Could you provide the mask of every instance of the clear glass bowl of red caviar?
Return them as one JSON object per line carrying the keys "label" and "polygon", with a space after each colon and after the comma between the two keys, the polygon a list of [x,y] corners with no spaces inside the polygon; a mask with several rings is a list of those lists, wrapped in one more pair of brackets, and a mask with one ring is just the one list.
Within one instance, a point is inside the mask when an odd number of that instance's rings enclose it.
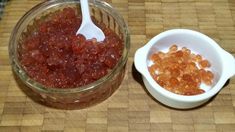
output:
{"label": "clear glass bowl of red caviar", "polygon": [[[9,54],[13,71],[16,78],[22,83],[24,88],[29,89],[34,95],[32,98],[36,101],[49,106],[62,109],[79,109],[88,107],[94,105],[103,101],[112,95],[120,85],[124,77],[126,64],[130,47],[130,39],[127,25],[119,13],[111,6],[105,2],[97,0],[93,0],[89,1],[92,18],[95,22],[104,32],[106,36],[105,40],[102,42],[98,42],[94,39],[90,40],[86,40],[82,35],[75,36],[77,30],[81,21],[81,13],[79,0],[54,0],[43,2],[37,5],[27,12],[17,23],[11,35],[9,46]],[[23,91],[29,92],[27,89]]]}

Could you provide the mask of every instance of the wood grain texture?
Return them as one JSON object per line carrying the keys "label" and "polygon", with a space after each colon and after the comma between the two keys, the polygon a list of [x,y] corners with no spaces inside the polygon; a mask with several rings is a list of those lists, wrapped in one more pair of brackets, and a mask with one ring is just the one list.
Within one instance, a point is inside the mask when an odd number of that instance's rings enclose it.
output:
{"label": "wood grain texture", "polygon": [[144,45],[150,39],[157,34],[168,29],[177,28],[187,28],[199,31],[211,37],[220,44],[220,46],[234,55],[235,53],[235,0],[106,0],[120,12],[129,26],[131,41],[131,48],[127,65],[127,69],[125,77],[119,89],[109,98],[105,101],[95,106],[86,109],[78,110],[61,110],[50,108],[35,102],[23,92],[13,76],[9,63],[8,50],[8,44],[10,35],[13,28],[22,15],[31,8],[43,0],[11,0],[6,6],[4,15],[0,23],[0,132],[45,132],[49,131],[70,132],[151,132],[159,131],[166,132],[180,131],[191,132],[235,132],[235,77],[231,78],[227,84],[218,95],[203,106],[192,110],[177,110],[169,108],[161,104],[150,96],[144,86],[140,75],[135,69],[133,65],[133,57],[136,50]]}

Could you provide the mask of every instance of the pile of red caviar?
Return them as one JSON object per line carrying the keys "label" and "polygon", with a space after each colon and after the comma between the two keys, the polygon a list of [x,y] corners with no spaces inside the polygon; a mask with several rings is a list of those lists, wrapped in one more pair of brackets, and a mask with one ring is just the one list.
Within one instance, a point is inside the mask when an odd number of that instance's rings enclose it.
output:
{"label": "pile of red caviar", "polygon": [[209,61],[205,59],[200,55],[191,53],[191,50],[185,47],[181,48],[183,49],[178,49],[178,45],[172,45],[167,53],[161,52],[157,52],[152,55],[150,59],[153,63],[149,68],[150,73],[156,82],[161,86],[168,90],[177,94],[186,95],[195,95],[200,94],[205,92],[204,90],[200,88],[201,83],[205,83],[207,85],[212,85],[212,81],[214,76],[212,72],[208,70],[211,65]]}
{"label": "pile of red caviar", "polygon": [[24,37],[19,49],[19,60],[22,66],[29,76],[36,81],[48,87],[61,88],[69,88],[83,86],[87,84],[91,83],[103,77],[112,69],[113,69],[119,60],[122,54],[123,48],[123,42],[118,35],[108,28],[102,23],[95,22],[96,25],[101,28],[105,35],[105,40],[101,42],[98,42],[94,39],[88,40],[82,35],[75,35],[80,26],[82,20],[80,15],[76,15],[75,9],[71,8],[65,8],[55,12],[42,19],[44,20],[37,21],[37,26],[32,32],[26,31],[26,36]]}

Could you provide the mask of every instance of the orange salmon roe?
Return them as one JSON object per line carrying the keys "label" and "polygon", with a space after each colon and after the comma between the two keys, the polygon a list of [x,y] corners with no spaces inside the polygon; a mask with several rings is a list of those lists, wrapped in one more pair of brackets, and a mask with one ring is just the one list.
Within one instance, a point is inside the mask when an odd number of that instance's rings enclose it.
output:
{"label": "orange salmon roe", "polygon": [[174,44],[170,47],[168,52],[166,53],[160,51],[153,54],[150,58],[153,63],[150,67],[149,65],[149,71],[154,80],[161,86],[168,90],[177,94],[184,95],[195,95],[200,94],[205,92],[204,90],[200,88],[201,83],[203,83],[207,85],[212,85],[214,76],[214,74],[210,71],[205,68],[209,68],[211,66],[210,62],[198,54],[196,55],[192,53],[190,49],[183,47],[180,49],[178,49],[178,46]]}

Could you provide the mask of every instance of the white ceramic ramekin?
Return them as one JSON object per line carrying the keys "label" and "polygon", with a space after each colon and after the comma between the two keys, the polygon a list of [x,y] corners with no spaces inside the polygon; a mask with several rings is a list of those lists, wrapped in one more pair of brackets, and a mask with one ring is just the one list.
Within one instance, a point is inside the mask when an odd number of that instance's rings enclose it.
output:
{"label": "white ceramic ramekin", "polygon": [[[166,105],[174,108],[185,109],[196,107],[208,101],[212,97],[218,93],[224,85],[228,79],[235,75],[235,60],[233,56],[220,47],[217,43],[207,36],[199,32],[186,29],[173,29],[164,32],[158,35],[153,38],[144,46],[136,51],[134,59],[134,63],[136,68],[142,75],[144,83],[147,89],[150,93],[155,98],[160,102]],[[211,65],[211,70],[214,74],[214,78],[212,86],[204,93],[202,94],[190,96],[181,95],[173,93],[161,87],[151,76],[148,70],[148,66],[150,61],[150,56],[154,53],[158,51],[163,51],[168,49],[172,44],[176,44],[180,47],[187,47],[193,52],[197,53],[201,55],[205,58],[210,61]]]}

